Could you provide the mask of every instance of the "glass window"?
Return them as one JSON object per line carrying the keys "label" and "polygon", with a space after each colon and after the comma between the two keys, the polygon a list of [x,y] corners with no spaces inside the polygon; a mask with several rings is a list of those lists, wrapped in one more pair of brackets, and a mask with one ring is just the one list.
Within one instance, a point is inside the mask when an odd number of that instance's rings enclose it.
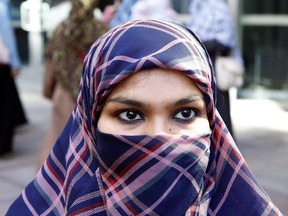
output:
{"label": "glass window", "polygon": [[242,32],[243,30],[243,54],[246,65],[246,87],[253,85],[258,85],[273,89],[282,89],[287,88],[288,78],[288,60],[288,52],[287,54],[288,46],[288,27],[256,26],[244,26]]}
{"label": "glass window", "polygon": [[287,14],[288,12],[288,1],[286,0],[251,0],[244,0],[243,3],[243,13],[246,14]]}

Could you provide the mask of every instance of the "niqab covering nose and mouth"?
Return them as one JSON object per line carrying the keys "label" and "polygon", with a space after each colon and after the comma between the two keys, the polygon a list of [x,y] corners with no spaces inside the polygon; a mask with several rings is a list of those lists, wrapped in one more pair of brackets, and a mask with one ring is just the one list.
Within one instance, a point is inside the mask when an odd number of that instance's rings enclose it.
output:
{"label": "niqab covering nose and mouth", "polygon": [[[93,44],[84,61],[83,75],[76,107],[64,130],[58,139],[53,150],[45,164],[37,176],[27,187],[9,210],[8,215],[169,215],[274,215],[282,215],[256,181],[230,135],[215,107],[215,84],[212,66],[207,52],[197,37],[189,30],[174,23],[151,20],[134,20],[112,29]],[[206,108],[211,130],[211,135],[204,134],[196,138],[190,135],[176,136],[127,136],[104,134],[97,130],[97,122],[106,99],[111,91],[117,84],[136,71],[154,68],[167,68],[182,71],[193,80],[202,92],[206,103]]]}
{"label": "niqab covering nose and mouth", "polygon": [[[190,208],[192,203],[196,206],[200,203],[204,185],[203,178],[208,164],[209,156],[209,134],[200,137],[180,136],[166,136],[160,135],[152,137],[150,136],[126,136],[105,134],[97,131],[97,149],[99,157],[99,172],[103,181],[103,186],[107,203],[107,208],[111,215],[139,215],[184,215],[186,211]],[[177,208],[174,204],[177,203]]]}

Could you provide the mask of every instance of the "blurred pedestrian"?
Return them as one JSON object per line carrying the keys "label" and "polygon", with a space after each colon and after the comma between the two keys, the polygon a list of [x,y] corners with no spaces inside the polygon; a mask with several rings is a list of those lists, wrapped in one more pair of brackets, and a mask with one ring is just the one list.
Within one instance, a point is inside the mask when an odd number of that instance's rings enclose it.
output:
{"label": "blurred pedestrian", "polygon": [[257,182],[223,122],[215,106],[216,94],[215,79],[211,62],[204,46],[191,30],[171,22],[151,20],[133,20],[111,30],[95,42],[85,58],[82,78],[76,107],[63,132],[58,139],[48,159],[37,176],[25,189],[9,209],[7,216],[24,215],[161,215],[167,216],[200,215],[226,215],[241,216],[282,215]]}
{"label": "blurred pedestrian", "polygon": [[72,7],[68,18],[61,23],[56,29],[53,35],[49,40],[45,48],[45,63],[44,86],[44,96],[52,100],[53,105],[52,110],[52,116],[49,128],[45,139],[41,149],[37,166],[37,171],[42,165],[52,148],[52,147],[65,125],[77,100],[78,88],[82,72],[82,63],[85,55],[91,45],[94,41],[108,30],[108,27],[94,17],[93,11],[98,5],[99,0],[72,0]]}
{"label": "blurred pedestrian", "polygon": [[151,0],[138,0],[132,7],[131,11],[131,15],[130,19],[152,19],[169,21],[178,22],[179,24],[178,16],[177,12],[173,9],[171,2],[171,0],[163,0],[159,1]]}
{"label": "blurred pedestrian", "polygon": [[130,20],[131,18],[131,12],[132,6],[139,0],[121,0],[120,4],[118,5],[117,10],[114,15],[112,19],[109,23],[109,27],[112,28],[120,24],[122,24]]}
{"label": "blurred pedestrian", "polygon": [[99,7],[102,12],[102,22],[107,25],[109,25],[109,24],[115,15],[117,11],[120,4],[121,4],[121,0],[116,0],[112,1],[112,3],[107,2],[104,5],[105,1],[100,1],[100,3],[102,2],[101,6],[99,6]]}
{"label": "blurred pedestrian", "polygon": [[229,56],[234,56],[231,58],[237,61],[227,61],[227,68],[231,68],[236,70],[237,77],[232,75],[232,81],[229,77],[220,75],[221,71],[217,71],[219,67],[215,67],[216,72],[217,82],[223,81],[228,87],[226,88],[222,88],[218,84],[217,104],[217,108],[227,127],[232,135],[234,135],[231,117],[229,88],[229,82],[238,81],[238,74],[240,77],[240,81],[239,85],[241,85],[242,77],[244,68],[242,58],[237,43],[237,39],[233,17],[226,1],[227,0],[191,0],[189,8],[189,19],[187,23],[187,27],[194,31],[200,38],[203,42],[208,51],[214,66],[218,57]]}
{"label": "blurred pedestrian", "polygon": [[173,9],[172,5],[171,0],[163,0],[159,1],[149,0],[122,0],[118,7],[117,11],[116,11],[114,16],[110,22],[109,23],[110,28],[114,27],[120,24],[122,24],[133,19],[155,19],[169,21],[179,22],[178,16],[177,12]]}
{"label": "blurred pedestrian", "polygon": [[0,0],[0,93],[0,102],[1,100],[0,109],[0,155],[3,155],[12,151],[13,143],[13,138],[16,126],[27,123],[27,121],[22,105],[18,92],[14,78],[19,74],[20,70],[21,64],[17,48],[17,45],[14,31],[12,26],[11,19],[11,13],[9,2],[6,0]]}

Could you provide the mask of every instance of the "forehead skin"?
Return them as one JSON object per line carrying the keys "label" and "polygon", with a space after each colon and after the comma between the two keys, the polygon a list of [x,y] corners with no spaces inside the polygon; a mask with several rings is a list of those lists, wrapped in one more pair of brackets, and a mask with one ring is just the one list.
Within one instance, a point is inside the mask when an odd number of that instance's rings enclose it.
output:
{"label": "forehead skin", "polygon": [[[138,92],[141,93],[147,93],[144,95],[140,95],[145,97],[141,99],[147,99],[148,96],[154,96],[150,98],[152,100],[157,98],[159,99],[160,94],[153,94],[156,93],[161,93],[161,96],[168,96],[172,99],[174,95],[184,94],[182,86],[190,86],[195,90],[195,94],[202,95],[202,93],[199,89],[195,84],[193,80],[183,73],[179,71],[168,69],[154,68],[156,69],[145,70],[137,72],[127,78],[117,85],[115,89],[113,89],[109,97],[115,96],[120,89],[130,90],[134,92],[134,94]],[[150,85],[149,91],[144,88],[148,86],[146,85]],[[138,91],[134,91],[136,87]]]}

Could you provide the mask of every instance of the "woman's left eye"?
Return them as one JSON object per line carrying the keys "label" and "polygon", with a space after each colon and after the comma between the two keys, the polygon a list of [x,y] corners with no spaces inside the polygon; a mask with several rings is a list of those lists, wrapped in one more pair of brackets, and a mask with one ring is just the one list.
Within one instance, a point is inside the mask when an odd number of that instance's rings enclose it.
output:
{"label": "woman's left eye", "polygon": [[188,121],[192,120],[195,116],[196,115],[196,111],[190,108],[186,108],[184,109],[183,109],[179,111],[175,114],[173,118],[177,120],[184,121]]}

